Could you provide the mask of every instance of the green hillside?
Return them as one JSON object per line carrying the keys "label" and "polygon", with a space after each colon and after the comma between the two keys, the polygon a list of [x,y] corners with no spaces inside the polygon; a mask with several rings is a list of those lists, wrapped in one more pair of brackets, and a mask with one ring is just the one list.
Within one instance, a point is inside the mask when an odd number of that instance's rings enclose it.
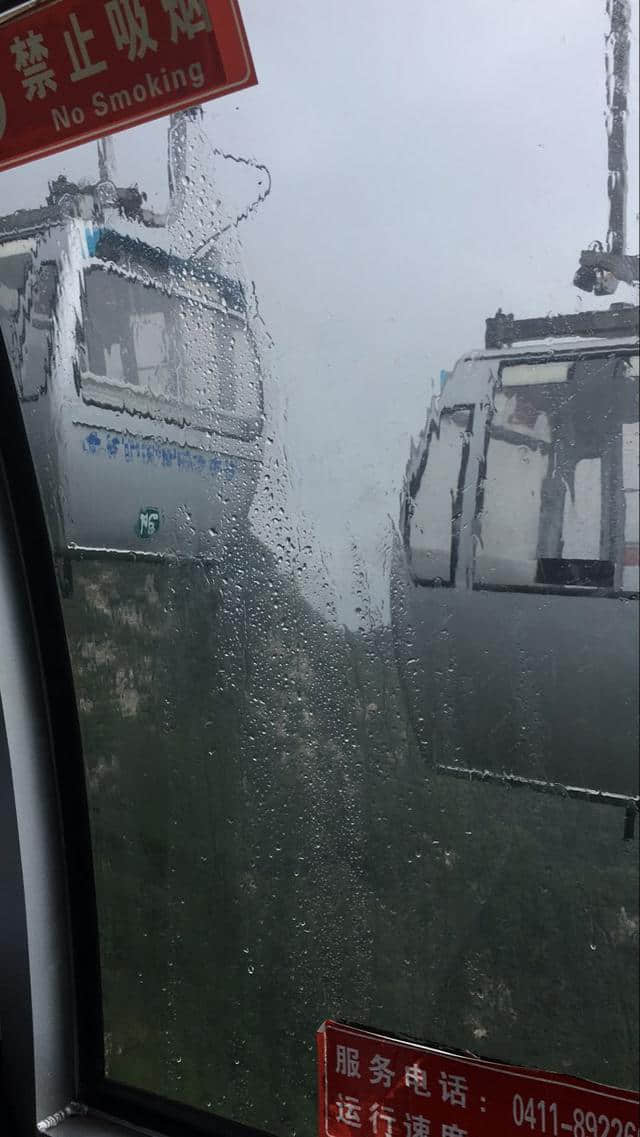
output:
{"label": "green hillside", "polygon": [[101,929],[108,1069],[113,1078],[186,1100],[287,1137],[314,1134],[314,1031],[325,1017],[339,1018],[497,1057],[631,1086],[637,1079],[637,843],[624,843],[618,811],[433,776],[412,741],[387,628],[356,634],[327,623],[277,571],[273,557],[254,538],[240,537],[218,573],[199,567],[87,564],[74,567],[74,592],[65,604],[80,701],[93,819]]}

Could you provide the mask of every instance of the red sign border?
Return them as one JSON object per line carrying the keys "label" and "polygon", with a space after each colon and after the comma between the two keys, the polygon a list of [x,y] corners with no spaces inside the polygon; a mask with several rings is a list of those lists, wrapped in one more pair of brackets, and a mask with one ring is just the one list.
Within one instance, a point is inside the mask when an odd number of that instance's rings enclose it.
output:
{"label": "red sign border", "polygon": [[[0,155],[0,172],[19,167],[30,162],[130,129],[141,124],[167,116],[176,111],[221,97],[234,91],[256,85],[258,81],[238,0],[206,0],[221,56],[234,69],[245,68],[241,76],[222,88],[200,89],[195,99],[193,94],[167,102],[161,109],[139,111],[124,123],[112,125],[107,129],[98,127],[73,136],[67,140],[59,139],[48,146],[33,149],[20,156],[3,161]],[[0,27],[30,19],[65,0],[46,0],[42,3],[33,4],[12,11],[0,13]]]}
{"label": "red sign border", "polygon": [[522,1067],[487,1058],[443,1048],[374,1030],[329,1019],[323,1022],[316,1033],[317,1087],[318,1115],[318,1137],[336,1137],[329,1132],[328,1101],[327,1052],[327,1027],[336,1028],[343,1034],[351,1033],[356,1038],[378,1039],[396,1046],[404,1046],[414,1051],[419,1050],[479,1067],[489,1066],[496,1071],[508,1076],[528,1079],[535,1082],[585,1090],[626,1104],[637,1105],[640,1099],[637,1092],[590,1081],[577,1077]]}

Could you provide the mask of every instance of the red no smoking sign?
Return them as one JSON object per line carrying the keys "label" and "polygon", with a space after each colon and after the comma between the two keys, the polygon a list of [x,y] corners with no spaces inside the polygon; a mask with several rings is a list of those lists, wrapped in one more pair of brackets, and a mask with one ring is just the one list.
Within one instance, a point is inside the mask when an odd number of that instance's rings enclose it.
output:
{"label": "red no smoking sign", "polygon": [[255,84],[256,78],[237,0],[52,0],[35,4],[18,15],[0,16],[0,170],[68,147]]}
{"label": "red no smoking sign", "polygon": [[318,1031],[318,1137],[524,1137],[639,1137],[639,1094],[577,1079],[458,1055],[327,1021]]}

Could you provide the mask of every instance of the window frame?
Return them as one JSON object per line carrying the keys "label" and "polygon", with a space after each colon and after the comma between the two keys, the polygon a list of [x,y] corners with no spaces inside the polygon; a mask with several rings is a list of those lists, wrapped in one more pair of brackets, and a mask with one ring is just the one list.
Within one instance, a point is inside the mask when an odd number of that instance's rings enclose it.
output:
{"label": "window frame", "polygon": [[411,529],[417,496],[421,488],[424,477],[428,474],[429,457],[434,437],[439,441],[442,421],[445,417],[452,418],[456,413],[465,412],[469,415],[466,430],[467,436],[462,442],[460,462],[455,497],[453,504],[451,521],[450,556],[450,572],[448,581],[441,577],[420,577],[411,570],[411,576],[415,585],[434,588],[455,588],[458,565],[461,531],[462,529],[466,479],[471,451],[471,441],[474,431],[475,420],[480,408],[478,403],[456,403],[444,406],[435,413],[431,414],[427,430],[426,443],[418,466],[408,481],[405,512],[403,520],[403,542],[409,554],[409,566],[412,562],[411,543]]}
{"label": "window frame", "polygon": [[[492,398],[487,410],[484,431],[484,444],[479,464],[473,519],[474,539],[471,578],[473,591],[486,592],[515,592],[536,595],[551,595],[617,599],[639,599],[638,590],[625,590],[615,583],[622,577],[622,563],[614,562],[614,587],[536,583],[527,585],[479,582],[476,577],[476,552],[482,529],[482,514],[490,445],[493,436],[508,442],[508,431],[499,427],[499,435],[492,435],[492,423],[495,416],[494,403],[495,393],[502,389],[502,371],[505,360],[501,360],[492,387]],[[582,359],[616,359],[616,366],[621,362],[628,362],[635,352],[629,347],[613,347],[577,355],[566,352],[553,352],[553,362],[577,363]],[[529,440],[524,435],[519,444],[552,456],[554,443]],[[522,362],[532,364],[549,362],[549,354],[523,355]],[[615,532],[615,525],[609,527],[606,538],[610,546]],[[521,361],[517,355],[507,357],[510,366]],[[620,448],[620,464],[622,461],[622,442]],[[620,423],[620,439],[622,439],[622,423]]]}
{"label": "window frame", "polygon": [[[81,306],[82,310],[82,326],[78,332],[78,350],[79,362],[76,381],[79,396],[85,406],[121,411],[132,419],[151,420],[155,423],[179,424],[201,434],[213,433],[247,442],[257,441],[262,432],[263,395],[259,384],[258,391],[258,405],[254,416],[242,416],[223,406],[219,396],[211,410],[199,405],[178,393],[160,393],[112,376],[96,373],[89,368],[89,351],[86,339],[88,312],[85,280],[90,273],[98,271],[109,273],[129,283],[153,290],[168,299],[196,305],[202,310],[234,321],[251,339],[251,330],[245,313],[192,294],[186,289],[171,285],[135,269],[93,256],[82,268]],[[177,357],[169,363],[179,371],[179,361]]]}
{"label": "window frame", "polygon": [[[20,328],[19,333],[13,321],[9,322],[8,330],[12,337],[16,356],[15,381],[18,387],[21,403],[34,403],[48,393],[50,376],[49,367],[45,365],[42,381],[33,391],[25,392],[24,387],[22,351],[17,349],[20,338],[20,331],[23,335],[27,329],[34,329],[44,337],[50,346],[53,333],[53,319],[36,310],[41,301],[39,294],[43,276],[52,269],[53,285],[49,299],[49,305],[52,309],[58,299],[60,287],[60,278],[59,267],[55,260],[46,256],[36,262],[35,271],[27,272],[22,300],[19,299],[17,310]],[[32,262],[37,249],[37,237],[16,237],[13,241],[8,239],[0,251],[0,266],[4,258],[23,256],[30,258]],[[11,252],[11,245],[29,246],[19,251]]]}

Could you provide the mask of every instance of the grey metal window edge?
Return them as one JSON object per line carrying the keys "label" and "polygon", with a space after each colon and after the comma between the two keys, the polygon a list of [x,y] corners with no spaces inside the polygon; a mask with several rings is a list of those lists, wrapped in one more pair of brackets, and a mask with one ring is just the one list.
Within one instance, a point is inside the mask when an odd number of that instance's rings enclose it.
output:
{"label": "grey metal window edge", "polygon": [[71,1097],[74,1083],[74,1064],[71,1025],[73,1021],[69,935],[56,785],[51,760],[49,728],[35,640],[21,575],[19,556],[4,476],[0,465],[0,710],[0,794],[5,823],[0,826],[0,854],[3,900],[12,894],[13,904],[3,903],[3,929],[0,941],[0,970],[13,980],[0,987],[0,1021],[2,1025],[3,1081],[11,1088],[14,1101],[10,1104],[16,1115],[35,1108],[39,1117],[52,1113]]}
{"label": "grey metal window edge", "polygon": [[38,1124],[38,1133],[50,1133],[54,1137],[124,1137],[128,1134],[134,1133],[151,1135],[156,1137],[155,1131],[99,1116],[92,1116],[86,1112],[80,1115],[67,1117],[51,1126],[47,1125],[46,1121]]}
{"label": "grey metal window edge", "polygon": [[78,1115],[66,1117],[62,1120],[49,1125],[46,1119],[38,1124],[37,1129],[38,1133],[50,1134],[54,1137],[126,1137],[131,1134],[143,1134],[149,1137],[159,1137],[155,1130],[99,1115],[93,1115],[87,1112]]}

